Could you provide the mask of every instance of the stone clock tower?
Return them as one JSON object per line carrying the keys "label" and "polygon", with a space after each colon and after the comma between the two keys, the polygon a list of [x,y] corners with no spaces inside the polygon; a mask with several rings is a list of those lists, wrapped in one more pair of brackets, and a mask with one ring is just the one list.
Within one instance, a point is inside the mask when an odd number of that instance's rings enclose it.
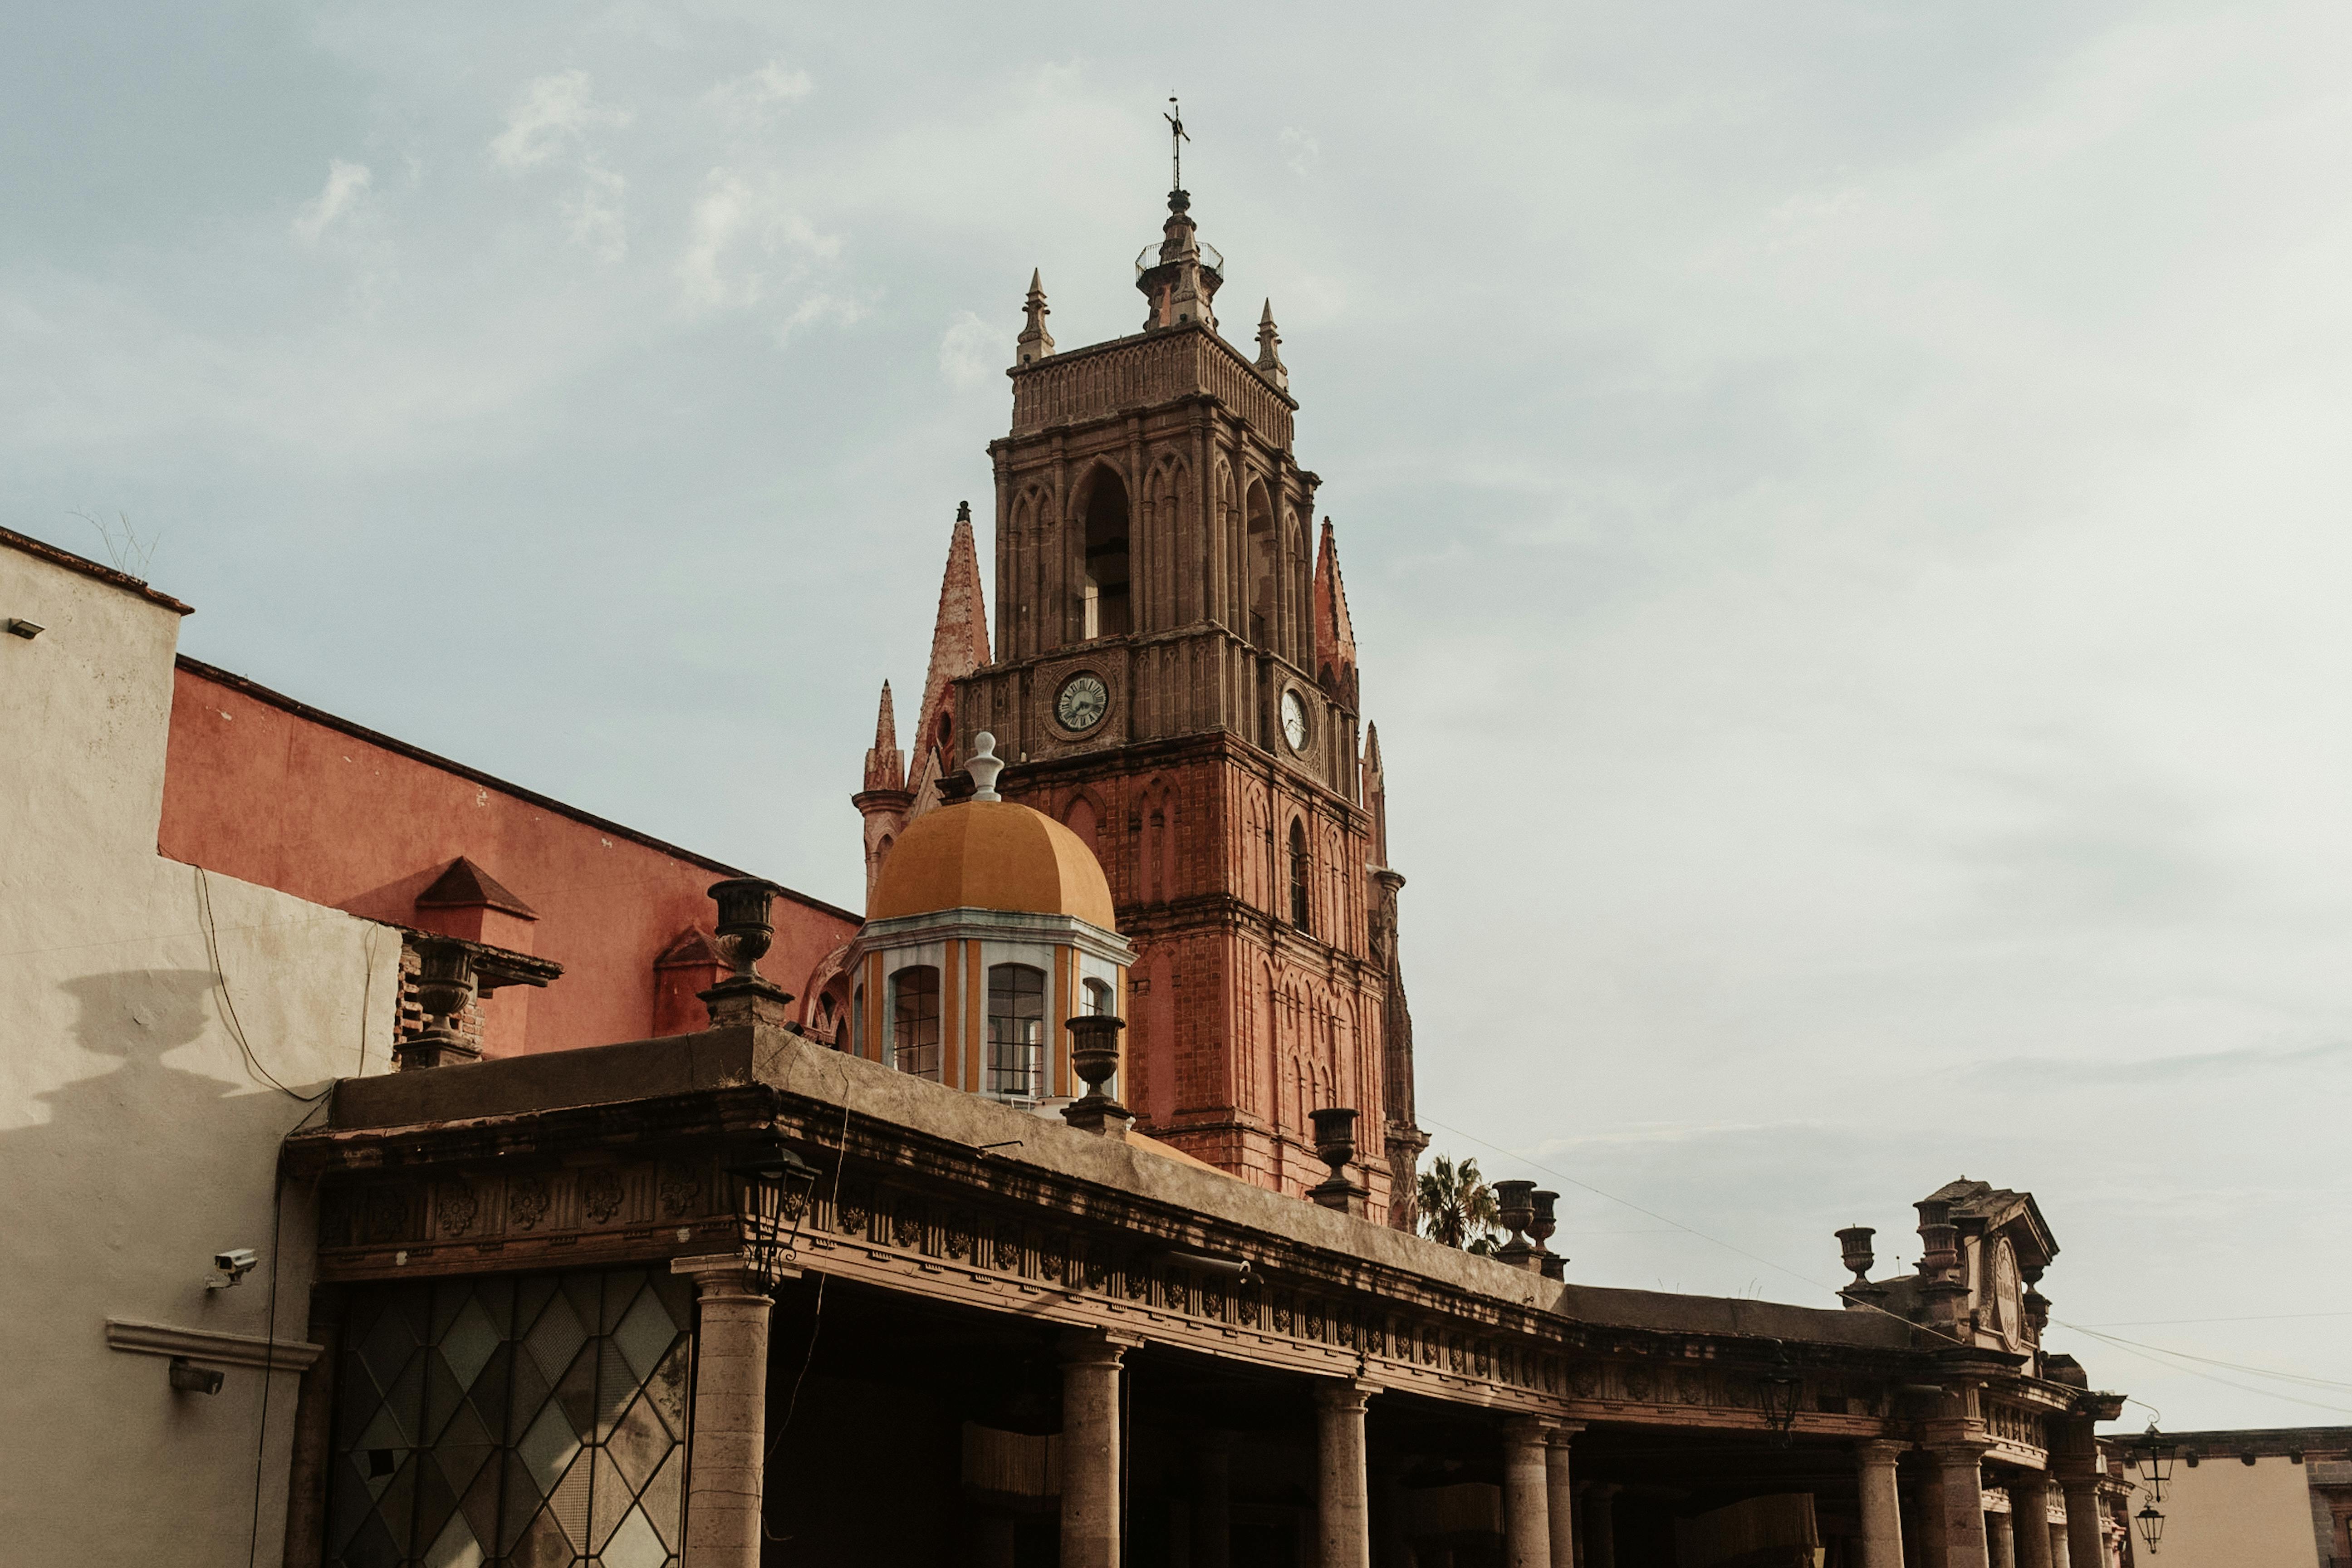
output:
{"label": "stone clock tower", "polygon": [[1370,1215],[1408,1224],[1412,1163],[1426,1140],[1413,1122],[1411,1039],[1394,952],[1396,874],[1387,868],[1377,745],[1362,748],[1354,640],[1328,522],[1314,548],[1316,478],[1293,457],[1293,400],[1269,306],[1252,358],[1220,336],[1213,309],[1223,259],[1197,237],[1186,192],[1171,192],[1163,239],[1137,258],[1137,284],[1149,304],[1140,333],[1056,353],[1034,275],[1013,366],[1012,433],[991,444],[995,479],[994,654],[953,679],[950,769],[983,729],[1010,763],[998,787],[1066,824],[1094,847],[1108,875],[1121,933],[1135,944],[1121,1096],[1150,1134],[1256,1184],[1298,1194],[1324,1179],[1308,1113],[1328,1106],[1357,1109],[1357,1179]]}

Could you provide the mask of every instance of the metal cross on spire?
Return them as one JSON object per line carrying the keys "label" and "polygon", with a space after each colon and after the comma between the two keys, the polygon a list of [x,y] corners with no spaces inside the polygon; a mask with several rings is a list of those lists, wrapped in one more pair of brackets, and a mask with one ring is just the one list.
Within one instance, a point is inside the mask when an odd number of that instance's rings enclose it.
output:
{"label": "metal cross on spire", "polygon": [[1164,113],[1163,118],[1171,127],[1172,189],[1180,191],[1183,188],[1181,169],[1181,144],[1190,140],[1181,117],[1181,106],[1176,96],[1172,95],[1169,100],[1171,106],[1171,112]]}

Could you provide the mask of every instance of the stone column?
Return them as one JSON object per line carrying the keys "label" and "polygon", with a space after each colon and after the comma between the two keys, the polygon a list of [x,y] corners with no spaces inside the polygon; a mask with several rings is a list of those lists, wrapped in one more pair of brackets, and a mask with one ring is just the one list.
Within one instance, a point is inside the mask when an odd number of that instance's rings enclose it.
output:
{"label": "stone column", "polygon": [[2066,1525],[2053,1524],[2046,1527],[2046,1532],[2051,1539],[2053,1568],[2071,1568],[2071,1555]]}
{"label": "stone column", "polygon": [[1196,1458],[1196,1491],[1193,1514],[1193,1568],[1230,1568],[1231,1536],[1230,1522],[1230,1442],[1225,1433],[1212,1430],[1202,1433]]}
{"label": "stone column", "polygon": [[1378,1385],[1354,1379],[1318,1381],[1315,1387],[1318,1433],[1318,1538],[1319,1568],[1370,1568],[1370,1529],[1365,1422],[1366,1403]]}
{"label": "stone column", "polygon": [[1552,1568],[1548,1512],[1547,1437],[1551,1424],[1531,1416],[1507,1419],[1502,1426],[1502,1460],[1507,1564],[1510,1568]]}
{"label": "stone column", "polygon": [[2074,1568],[2105,1568],[2104,1530],[2096,1476],[2067,1476],[2061,1482],[2065,1505],[2068,1558]]}
{"label": "stone column", "polygon": [[1980,1468],[1986,1444],[1965,1442],[1931,1449],[1936,1469],[1934,1488],[1938,1497],[1944,1568],[1990,1568],[1990,1562],[1982,1497]]}
{"label": "stone column", "polygon": [[1614,1484],[1598,1483],[1585,1489],[1583,1493],[1585,1523],[1585,1568],[1615,1568],[1613,1524],[1613,1498],[1622,1489]]}
{"label": "stone column", "polygon": [[671,1270],[694,1280],[699,1294],[700,1315],[691,1415],[685,1556],[698,1568],[760,1568],[765,1429],[765,1392],[771,1298],[755,1288],[746,1258],[731,1254],[672,1258]]}
{"label": "stone column", "polygon": [[1098,1330],[1066,1330],[1061,1342],[1063,1378],[1061,1549],[1061,1568],[1118,1568],[1121,1559],[1119,1387],[1123,1354],[1139,1341]]}
{"label": "stone column", "polygon": [[1892,1440],[1873,1440],[1856,1444],[1860,1499],[1861,1542],[1861,1568],[1905,1568],[1896,1471],[1897,1459],[1906,1445]]}
{"label": "stone column", "polygon": [[1580,1424],[1560,1424],[1550,1430],[1546,1454],[1547,1476],[1547,1511],[1550,1549],[1549,1568],[1575,1568],[1574,1494],[1570,1449],[1571,1439],[1584,1429]]}
{"label": "stone column", "polygon": [[2046,1473],[2020,1471],[2012,1477],[2008,1489],[2011,1503],[2011,1529],[2016,1568],[2053,1568],[2051,1532],[2047,1521],[2049,1487]]}
{"label": "stone column", "polygon": [[2004,1511],[1989,1511],[1984,1515],[1987,1555],[1990,1568],[2018,1568],[2014,1547],[2013,1515]]}

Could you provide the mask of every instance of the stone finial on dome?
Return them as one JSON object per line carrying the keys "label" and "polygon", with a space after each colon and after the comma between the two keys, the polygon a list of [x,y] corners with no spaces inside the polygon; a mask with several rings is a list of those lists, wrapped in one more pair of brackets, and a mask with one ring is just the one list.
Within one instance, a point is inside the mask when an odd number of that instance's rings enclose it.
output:
{"label": "stone finial on dome", "polygon": [[967,764],[967,769],[976,787],[971,799],[983,802],[995,802],[1003,799],[994,785],[1005,763],[993,752],[994,740],[992,733],[982,731],[975,737],[975,752]]}

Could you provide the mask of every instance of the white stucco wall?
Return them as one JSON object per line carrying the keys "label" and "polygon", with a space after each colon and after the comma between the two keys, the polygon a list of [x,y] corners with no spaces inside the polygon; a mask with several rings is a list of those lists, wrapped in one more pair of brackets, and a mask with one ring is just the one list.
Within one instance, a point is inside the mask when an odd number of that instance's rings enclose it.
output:
{"label": "white stucco wall", "polygon": [[[0,1324],[9,1352],[0,1398],[0,1557],[11,1562],[244,1564],[260,1478],[259,1563],[278,1563],[298,1378],[274,1373],[262,1452],[262,1372],[231,1367],[217,1396],[172,1393],[164,1358],[108,1349],[108,1317],[260,1337],[269,1318],[273,1187],[278,1142],[310,1109],[262,1081],[229,1023],[231,1005],[257,1065],[304,1096],[335,1077],[384,1071],[397,993],[398,940],[386,929],[275,892],[163,860],[154,852],[179,616],[166,605],[0,542],[0,617],[23,616],[48,628],[31,642],[0,636]],[[288,1188],[277,1274],[277,1337],[303,1339],[312,1262],[308,1194]],[[263,1265],[235,1289],[206,1294],[211,1255],[236,1246],[257,1250]]]}
{"label": "white stucco wall", "polygon": [[2316,1568],[2319,1559],[2306,1468],[2283,1456],[2263,1456],[2251,1467],[2233,1455],[2208,1453],[2196,1467],[2177,1463],[2159,1508],[2167,1521],[2155,1568]]}

